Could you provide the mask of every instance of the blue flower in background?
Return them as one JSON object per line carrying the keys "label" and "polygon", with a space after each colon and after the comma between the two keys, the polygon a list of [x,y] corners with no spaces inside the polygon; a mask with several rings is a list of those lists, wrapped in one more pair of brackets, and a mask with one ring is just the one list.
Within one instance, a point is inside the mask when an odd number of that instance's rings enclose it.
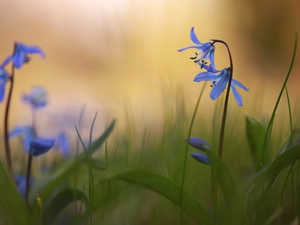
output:
{"label": "blue flower in background", "polygon": [[179,49],[178,52],[181,52],[187,49],[189,49],[193,48],[199,50],[199,52],[196,52],[196,53],[195,57],[191,57],[192,60],[196,63],[202,68],[208,58],[210,62],[213,62],[214,60],[214,53],[215,49],[214,45],[210,42],[201,43],[198,39],[194,31],[194,27],[192,27],[190,32],[190,36],[191,40],[197,45],[190,46],[183,48]]}
{"label": "blue flower in background", "polygon": [[37,137],[35,132],[33,128],[29,126],[19,126],[15,128],[10,132],[9,137],[12,138],[16,136],[22,136],[23,141],[24,149],[27,153],[30,153],[30,150],[33,156],[38,156],[45,153],[51,149],[54,145],[55,143],[55,139],[44,139]]}
{"label": "blue flower in background", "polygon": [[6,84],[7,82],[10,78],[10,77],[9,73],[5,70],[5,66],[9,63],[10,59],[10,57],[7,57],[4,61],[0,66],[0,101],[1,103],[4,99],[5,91]]}
{"label": "blue flower in background", "polygon": [[[203,66],[209,71],[200,73],[194,78],[194,82],[207,81],[212,81],[212,86],[211,84],[212,90],[210,94],[211,99],[213,100],[217,99],[224,90],[230,78],[230,69],[228,68],[224,68],[223,70],[219,71],[214,68],[214,63],[212,66],[212,64],[209,66]],[[242,106],[242,99],[241,95],[237,92],[236,87],[237,86],[241,88],[246,91],[250,90],[247,88],[242,84],[236,80],[232,78],[231,87],[232,91],[234,95],[235,99],[239,106]]]}
{"label": "blue flower in background", "polygon": [[36,138],[30,142],[30,146],[31,154],[34,156],[38,156],[43,154],[47,152],[54,146],[55,142],[55,140],[53,139],[46,139]]}
{"label": "blue flower in background", "polygon": [[[208,149],[212,149],[211,145],[207,143],[207,142],[200,138],[194,137],[190,137],[188,142],[188,139],[185,139],[190,145],[198,149],[199,150],[204,151],[204,152]],[[203,153],[195,153],[193,152],[189,154],[198,161],[204,164],[210,164],[210,163],[209,159],[207,155]]]}
{"label": "blue flower in background", "polygon": [[13,63],[14,67],[20,69],[24,63],[28,63],[30,60],[29,54],[37,54],[41,56],[43,58],[45,58],[45,55],[41,49],[37,46],[28,46],[22,43],[18,42],[16,43],[15,44],[15,51],[13,55],[8,58],[13,61]]}
{"label": "blue flower in background", "polygon": [[33,108],[41,108],[46,106],[47,104],[47,95],[48,95],[46,91],[45,91],[43,87],[39,86],[34,86],[29,94],[24,94],[23,97],[23,101],[30,104]]}
{"label": "blue flower in background", "polygon": [[[26,177],[24,176],[19,175],[15,174],[14,177],[17,187],[17,189],[22,198],[25,199],[26,193]],[[33,178],[31,176],[29,180],[29,184],[30,186],[33,182]]]}
{"label": "blue flower in background", "polygon": [[58,149],[62,151],[61,152],[63,156],[64,157],[65,157],[69,156],[70,150],[70,145],[68,137],[65,132],[62,132],[57,136],[55,144],[54,149]]}

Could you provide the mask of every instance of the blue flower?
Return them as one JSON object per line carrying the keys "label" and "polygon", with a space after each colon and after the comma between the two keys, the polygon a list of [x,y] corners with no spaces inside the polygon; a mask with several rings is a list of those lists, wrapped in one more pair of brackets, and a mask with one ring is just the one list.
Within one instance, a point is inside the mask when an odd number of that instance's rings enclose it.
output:
{"label": "blue flower", "polygon": [[70,151],[70,145],[68,137],[65,132],[62,132],[57,136],[55,144],[54,149],[60,149],[63,156],[63,157],[67,157],[69,155]]}
{"label": "blue flower", "polygon": [[14,56],[10,56],[10,59],[13,60],[13,64],[15,68],[20,69],[24,63],[28,63],[30,60],[29,54],[37,54],[41,56],[43,58],[45,58],[45,55],[41,49],[37,46],[28,46],[22,43],[18,42],[16,43],[15,44],[15,51],[13,55]]}
{"label": "blue flower", "polygon": [[187,138],[184,140],[186,141],[192,146],[198,149],[199,150],[206,151],[206,147],[207,148],[211,149],[212,148],[211,145],[207,143],[207,142],[202,139],[195,137],[190,137],[189,141],[189,143]]}
{"label": "blue flower", "polygon": [[54,145],[56,140],[52,139],[44,139],[37,137],[37,136],[33,128],[29,126],[18,126],[11,131],[9,135],[10,138],[17,136],[22,136],[23,140],[24,150],[28,153],[32,152],[30,153],[34,156],[38,156],[45,153],[51,149]]}
{"label": "blue flower", "polygon": [[0,101],[1,103],[4,99],[5,91],[6,84],[7,82],[10,78],[10,77],[9,73],[5,70],[5,66],[9,63],[10,59],[10,55],[9,58],[8,56],[0,66]]}
{"label": "blue flower", "polygon": [[36,138],[30,142],[30,151],[33,156],[38,156],[43,154],[47,152],[54,146],[55,142],[55,140],[51,139],[46,139]]}
{"label": "blue flower", "polygon": [[[208,70],[207,72],[203,72],[198,74],[194,79],[194,82],[207,81],[212,81],[212,90],[210,94],[211,99],[213,100],[217,99],[224,90],[230,78],[230,69],[228,68],[224,68],[224,69],[220,71],[215,69],[214,64],[209,65],[211,66],[204,66],[204,68]],[[243,89],[243,90],[248,91],[249,89],[247,88],[242,84],[233,78],[230,86],[234,95],[235,99],[239,106],[242,106],[242,99],[241,95],[237,92],[236,87],[237,86]]]}
{"label": "blue flower", "polygon": [[198,161],[204,164],[210,164],[210,161],[207,155],[202,153],[195,153],[194,152],[190,153],[191,156]]}
{"label": "blue flower", "polygon": [[34,108],[41,108],[46,106],[47,104],[47,93],[44,89],[43,87],[39,86],[34,86],[29,94],[24,94],[23,97],[23,101],[28,103]]}
{"label": "blue flower", "polygon": [[[200,150],[205,152],[208,148],[210,150],[212,149],[211,145],[207,143],[207,142],[200,138],[194,137],[190,137],[188,142],[188,139],[185,139],[190,145]],[[204,164],[210,164],[210,163],[209,159],[207,155],[203,153],[195,153],[193,152],[189,154],[198,161]]]}
{"label": "blue flower", "polygon": [[[15,174],[14,177],[17,187],[17,189],[22,198],[25,199],[26,193],[26,177],[24,176],[19,175]],[[31,176],[29,180],[29,181],[29,185],[30,187],[33,182],[33,178]]]}
{"label": "blue flower", "polygon": [[198,39],[194,31],[194,27],[192,27],[190,33],[190,37],[193,43],[197,44],[196,45],[190,46],[183,48],[179,49],[178,52],[181,52],[187,49],[189,49],[193,48],[199,50],[199,52],[196,52],[196,53],[195,57],[191,57],[192,61],[193,59],[195,63],[201,66],[201,69],[205,63],[208,58],[210,62],[212,62],[214,61],[214,57],[213,57],[215,49],[215,46],[210,42],[201,43]]}

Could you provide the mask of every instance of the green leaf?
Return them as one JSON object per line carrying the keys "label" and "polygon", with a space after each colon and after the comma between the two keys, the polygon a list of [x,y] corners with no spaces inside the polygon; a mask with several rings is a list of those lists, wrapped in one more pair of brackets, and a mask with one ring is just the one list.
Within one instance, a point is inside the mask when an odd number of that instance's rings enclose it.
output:
{"label": "green leaf", "polygon": [[70,203],[76,200],[82,201],[87,203],[87,201],[88,201],[86,196],[83,192],[79,190],[69,189],[64,189],[64,190],[58,193],[52,200],[49,204],[47,204],[44,210],[45,211],[44,216],[44,224],[52,224],[52,223],[64,208]]}
{"label": "green leaf", "polygon": [[[104,181],[112,179],[117,179],[121,180],[138,185],[155,192],[165,197],[170,200],[175,204],[179,205],[180,191],[180,187],[165,177],[147,171],[134,169],[121,166],[111,167],[104,171],[100,180]],[[208,225],[213,224],[213,219],[208,213],[194,198],[184,191],[183,193],[182,206],[183,210],[193,218],[196,222],[200,224],[204,224]]]}
{"label": "green leaf", "polygon": [[11,181],[0,160],[0,203],[10,217],[13,224],[20,225],[27,225],[31,224],[30,221],[30,217],[24,201],[21,197],[12,181]]}
{"label": "green leaf", "polygon": [[262,157],[264,145],[264,139],[266,134],[266,130],[262,123],[258,121],[254,118],[247,116],[246,117],[246,132],[249,145],[250,145],[252,156],[254,163],[256,171],[258,171],[261,169]]}
{"label": "green leaf", "polygon": [[206,153],[208,156],[211,162],[211,166],[213,166],[216,175],[223,193],[226,202],[228,206],[231,206],[233,201],[237,195],[238,191],[236,185],[232,176],[228,168],[225,164],[213,151],[207,150]]}
{"label": "green leaf", "polygon": [[300,144],[298,144],[288,149],[277,157],[275,158],[271,164],[260,171],[254,175],[252,179],[241,189],[240,195],[246,195],[249,190],[254,186],[256,186],[255,188],[261,189],[261,187],[256,187],[259,185],[264,185],[264,183],[270,180],[275,178],[279,173],[280,172],[288,166],[295,162],[295,161],[300,159]]}
{"label": "green leaf", "polygon": [[[43,176],[36,180],[33,185],[30,192],[30,203],[34,205],[34,210],[36,213],[37,208],[37,204],[34,204],[35,196],[38,192],[43,202],[45,202],[51,194],[55,188],[57,188],[74,170],[78,165],[86,160],[86,154],[87,153],[83,152],[74,159],[70,159],[66,161],[61,163],[58,167],[56,167],[52,170],[43,174]],[[91,155],[101,146],[112,131],[116,122],[114,120],[110,125],[100,137],[92,143],[90,147],[87,150],[88,154]]]}

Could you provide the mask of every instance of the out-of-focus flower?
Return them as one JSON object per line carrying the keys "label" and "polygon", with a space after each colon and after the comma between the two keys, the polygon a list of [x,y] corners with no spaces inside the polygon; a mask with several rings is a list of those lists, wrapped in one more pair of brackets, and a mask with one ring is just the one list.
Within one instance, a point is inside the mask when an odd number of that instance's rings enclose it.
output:
{"label": "out-of-focus flower", "polygon": [[[207,143],[207,142],[200,138],[194,137],[190,137],[188,140],[186,137],[185,141],[186,141],[192,146],[200,150],[205,152],[206,150],[210,150],[212,149],[211,145]],[[202,153],[195,153],[193,152],[189,154],[198,161],[204,164],[210,164],[209,158],[208,158],[206,154]]]}
{"label": "out-of-focus flower", "polygon": [[30,60],[29,54],[36,54],[40,55],[43,58],[45,58],[45,54],[43,52],[38,46],[30,46],[23,44],[25,43],[16,42],[15,45],[15,51],[13,55],[11,57],[10,55],[10,60],[12,60],[15,68],[20,69],[24,63],[28,63]]}
{"label": "out-of-focus flower", "polygon": [[198,161],[204,164],[210,164],[209,158],[208,158],[206,154],[200,153],[195,153],[193,152],[189,154],[191,155],[191,156]]}
{"label": "out-of-focus flower", "polygon": [[[224,90],[230,78],[230,69],[228,68],[224,68],[223,70],[219,71],[212,67],[213,66],[207,67],[203,67],[209,69],[207,70],[209,71],[200,73],[194,78],[194,82],[207,81],[212,81],[212,90],[210,94],[211,99],[213,100],[217,99]],[[246,91],[250,90],[247,88],[242,84],[233,78],[230,86],[234,95],[235,99],[239,106],[242,106],[242,99],[241,95],[237,92],[236,87],[237,86],[241,88]]]}
{"label": "out-of-focus flower", "polygon": [[189,140],[189,142],[187,138],[184,140],[187,142],[192,146],[198,149],[199,150],[206,151],[206,147],[207,148],[211,149],[212,148],[210,144],[207,143],[207,142],[200,138],[194,137],[190,137]]}
{"label": "out-of-focus flower", "polygon": [[[15,174],[14,177],[17,187],[17,189],[22,198],[25,199],[26,193],[26,177],[24,176],[19,175]],[[34,178],[30,177],[29,182],[29,186],[33,183],[33,179]]]}
{"label": "out-of-focus flower", "polygon": [[29,155],[30,151],[33,156],[38,156],[45,153],[51,149],[54,145],[55,143],[55,139],[44,139],[37,137],[37,136],[33,128],[29,126],[18,126],[11,131],[9,135],[10,138],[17,136],[22,136],[23,140],[24,149]]}
{"label": "out-of-focus flower", "polygon": [[7,82],[10,78],[10,77],[9,73],[5,70],[5,66],[9,63],[10,59],[10,57],[7,57],[4,61],[0,66],[0,101],[1,103],[4,99],[5,91],[6,84]]}
{"label": "out-of-focus flower", "polygon": [[41,108],[46,106],[47,104],[47,95],[48,95],[44,88],[40,86],[34,86],[31,91],[30,93],[26,94],[23,95],[23,101],[30,104],[33,108]]}
{"label": "out-of-focus flower", "polygon": [[178,52],[181,52],[187,49],[192,49],[190,48],[196,49],[199,51],[194,54],[197,54],[193,57],[191,57],[192,61],[193,59],[195,63],[201,66],[201,69],[205,63],[208,58],[210,62],[213,62],[214,60],[214,53],[215,49],[214,45],[210,42],[201,43],[198,39],[194,31],[194,27],[192,27],[190,31],[190,37],[193,43],[197,44],[196,45],[190,46],[183,48],[179,49]]}
{"label": "out-of-focus flower", "polygon": [[55,142],[55,140],[53,139],[46,139],[36,138],[30,142],[30,151],[33,156],[38,156],[43,154],[47,152],[54,146]]}
{"label": "out-of-focus flower", "polygon": [[68,137],[65,132],[62,132],[57,136],[54,148],[55,149],[61,150],[62,155],[64,156],[62,157],[65,157],[69,156],[70,150],[70,145]]}

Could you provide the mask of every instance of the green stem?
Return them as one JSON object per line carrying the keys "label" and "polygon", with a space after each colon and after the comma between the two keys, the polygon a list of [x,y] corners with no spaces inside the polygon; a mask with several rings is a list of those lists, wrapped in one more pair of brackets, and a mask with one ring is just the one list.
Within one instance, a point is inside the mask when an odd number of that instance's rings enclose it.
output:
{"label": "green stem", "polygon": [[298,42],[298,30],[295,35],[294,49],[292,58],[290,66],[286,77],[280,92],[278,97],[274,108],[272,114],[271,118],[268,124],[266,133],[264,139],[264,143],[262,156],[262,160],[263,166],[265,163],[265,155],[267,150],[269,135],[270,137],[272,124],[273,123],[275,115],[284,90],[285,88],[290,75],[293,67],[296,55]]}
{"label": "green stem", "polygon": [[181,224],[183,224],[183,217],[182,200],[183,192],[185,181],[186,172],[187,160],[187,156],[189,145],[189,141],[191,134],[193,126],[196,116],[200,101],[202,97],[206,84],[205,82],[199,94],[197,101],[192,117],[190,124],[188,133],[188,137],[185,151],[184,156],[183,168],[181,184],[179,199],[179,202],[181,214]]}

